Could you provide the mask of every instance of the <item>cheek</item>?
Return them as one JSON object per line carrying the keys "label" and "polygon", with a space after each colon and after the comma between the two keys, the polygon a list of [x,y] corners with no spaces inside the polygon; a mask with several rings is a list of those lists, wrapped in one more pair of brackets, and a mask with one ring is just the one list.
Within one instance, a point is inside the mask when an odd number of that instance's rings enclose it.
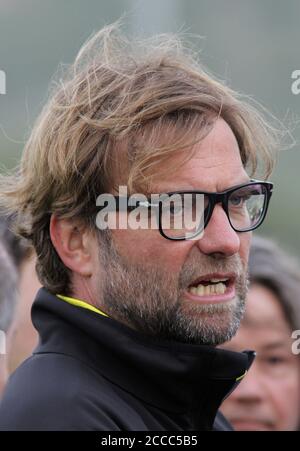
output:
{"label": "cheek", "polygon": [[179,272],[187,258],[191,248],[193,245],[193,241],[183,241],[177,242],[166,239],[160,235],[158,231],[154,230],[114,230],[112,235],[113,237],[114,244],[118,252],[129,262],[140,264],[148,264],[168,270]]}
{"label": "cheek", "polygon": [[245,233],[241,233],[240,236],[240,245],[239,254],[242,261],[244,265],[247,265],[248,263],[249,254],[250,250],[252,233],[251,232],[247,232]]}
{"label": "cheek", "polygon": [[293,430],[298,428],[300,423],[300,386],[299,375],[290,375],[292,376],[283,379],[275,385],[274,382],[272,389],[272,397],[274,408],[276,411],[280,425],[279,425],[281,430]]}

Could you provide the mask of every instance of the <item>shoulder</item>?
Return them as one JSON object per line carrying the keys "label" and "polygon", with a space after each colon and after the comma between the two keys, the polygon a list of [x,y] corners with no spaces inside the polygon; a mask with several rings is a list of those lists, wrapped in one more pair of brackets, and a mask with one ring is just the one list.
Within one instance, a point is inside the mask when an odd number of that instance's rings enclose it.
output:
{"label": "shoulder", "polygon": [[70,356],[52,353],[54,354],[36,354],[22,364],[11,377],[6,388],[0,407],[0,430],[104,430],[119,430],[118,420],[114,412],[118,410],[118,405],[122,403],[119,396],[112,385],[93,369],[82,362]]}

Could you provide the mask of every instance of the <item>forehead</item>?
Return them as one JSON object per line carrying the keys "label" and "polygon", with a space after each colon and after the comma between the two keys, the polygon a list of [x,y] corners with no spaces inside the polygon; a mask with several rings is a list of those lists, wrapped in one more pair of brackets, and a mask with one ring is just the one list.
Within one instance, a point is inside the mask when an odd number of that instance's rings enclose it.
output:
{"label": "forehead", "polygon": [[253,284],[250,289],[247,298],[246,311],[245,316],[236,335],[229,344],[239,351],[246,347],[258,350],[266,349],[272,345],[281,346],[290,351],[292,342],[291,337],[291,329],[285,317],[279,301],[275,295],[267,288],[260,285]]}
{"label": "forehead", "polygon": [[184,156],[181,154],[171,157],[168,162],[161,166],[162,171],[166,174],[163,179],[155,180],[154,184],[155,188],[161,191],[167,191],[183,189],[197,189],[205,191],[222,191],[232,186],[249,181],[249,178],[243,166],[237,141],[231,129],[223,119],[218,119],[210,132],[202,141],[198,143],[190,150],[193,154],[193,157],[182,163]]}
{"label": "forehead", "polygon": [[253,284],[250,289],[247,298],[247,303],[245,316],[243,323],[245,326],[258,328],[259,327],[265,328],[270,327],[270,328],[284,331],[288,330],[290,334],[290,328],[285,316],[284,312],[279,299],[269,288],[259,284]]}

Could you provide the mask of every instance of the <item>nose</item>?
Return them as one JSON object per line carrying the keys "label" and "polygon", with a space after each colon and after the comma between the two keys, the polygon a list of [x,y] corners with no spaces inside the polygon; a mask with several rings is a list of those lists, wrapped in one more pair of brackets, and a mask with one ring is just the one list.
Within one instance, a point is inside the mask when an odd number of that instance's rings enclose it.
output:
{"label": "nose", "polygon": [[209,255],[231,256],[237,253],[240,248],[240,239],[238,233],[234,231],[230,224],[226,214],[221,204],[216,204],[209,222],[205,229],[201,238],[197,242],[197,244],[202,253]]}

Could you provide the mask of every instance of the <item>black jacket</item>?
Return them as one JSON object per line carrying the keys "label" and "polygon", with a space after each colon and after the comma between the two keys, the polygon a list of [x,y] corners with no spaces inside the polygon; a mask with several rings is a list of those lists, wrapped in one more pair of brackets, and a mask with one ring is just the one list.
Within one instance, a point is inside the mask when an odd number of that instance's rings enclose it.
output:
{"label": "black jacket", "polygon": [[[33,355],[22,364],[11,377],[0,405],[0,430],[136,430],[175,431],[210,430],[213,426],[217,411],[223,399],[237,384],[236,379],[245,373],[253,359],[253,352],[237,353],[200,345],[188,345],[175,342],[166,342],[140,334],[111,319],[90,311],[68,304],[41,288],[33,305],[32,314],[33,322],[40,335],[40,342]],[[224,418],[218,413],[214,429],[231,429]]]}

